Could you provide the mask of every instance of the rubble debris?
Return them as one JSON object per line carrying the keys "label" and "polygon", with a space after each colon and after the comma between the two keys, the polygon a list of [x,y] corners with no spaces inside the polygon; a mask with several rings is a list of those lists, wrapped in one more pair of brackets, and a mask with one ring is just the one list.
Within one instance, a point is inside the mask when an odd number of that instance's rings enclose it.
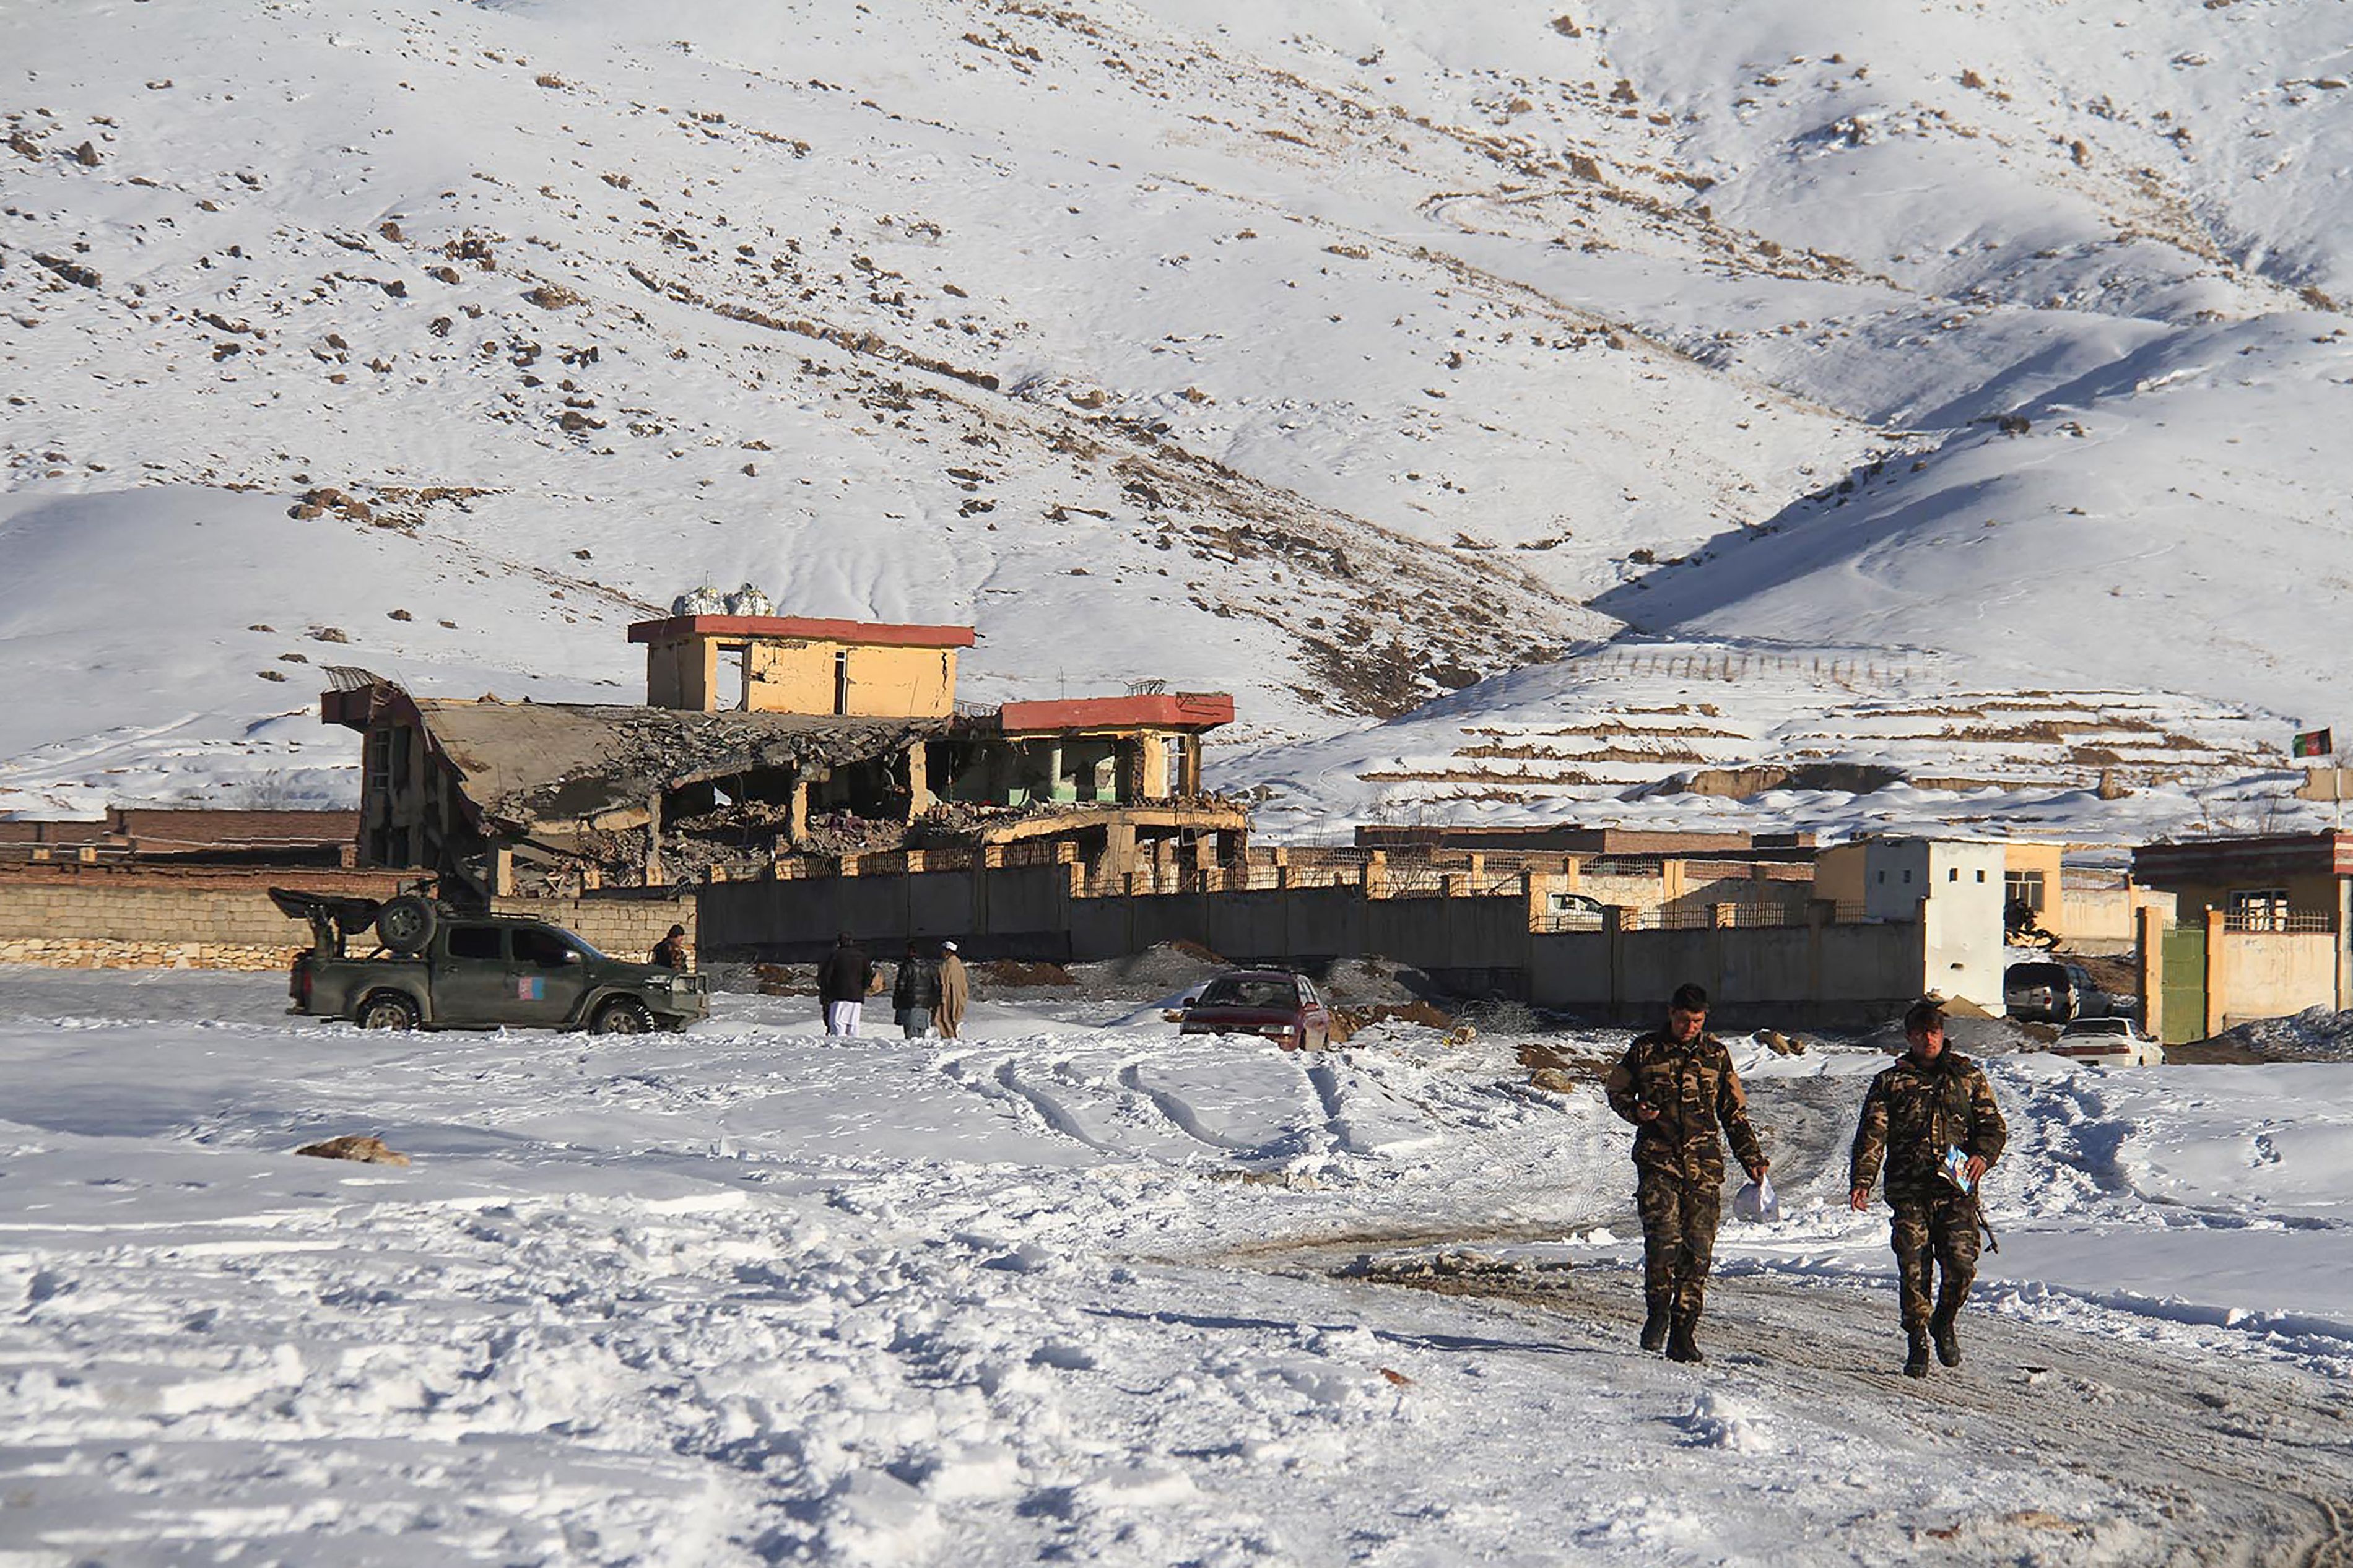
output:
{"label": "rubble debris", "polygon": [[1366,1253],[1333,1271],[1335,1278],[1440,1290],[1475,1284],[1489,1290],[1499,1284],[1527,1290],[1556,1290],[1569,1288],[1570,1260],[1500,1259],[1470,1248],[1409,1257],[1377,1258]]}

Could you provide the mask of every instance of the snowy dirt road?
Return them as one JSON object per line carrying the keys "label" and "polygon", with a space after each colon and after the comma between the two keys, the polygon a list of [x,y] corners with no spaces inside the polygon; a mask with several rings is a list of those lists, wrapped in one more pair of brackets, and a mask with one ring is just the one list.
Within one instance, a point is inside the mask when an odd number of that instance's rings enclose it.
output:
{"label": "snowy dirt road", "polygon": [[[2186,1365],[2177,1353],[1980,1312],[1965,1319],[1965,1365],[1916,1383],[1900,1375],[1902,1341],[1886,1292],[1829,1280],[1795,1280],[1752,1274],[1718,1282],[1704,1335],[1711,1364],[1689,1376],[1707,1390],[1694,1406],[1717,1412],[1694,1422],[1703,1438],[1742,1437],[1716,1401],[1841,1412],[1857,1428],[1882,1427],[1923,1466],[1969,1471],[1979,1483],[2008,1471],[2024,1487],[2059,1471],[2105,1489],[2111,1502],[2096,1521],[2018,1506],[1894,1534],[1925,1558],[2047,1561],[2057,1542],[2090,1550],[2094,1561],[2334,1567],[2353,1563],[2353,1389],[2297,1368],[2228,1363]],[[1425,1282],[1416,1288],[1490,1304],[1559,1344],[1602,1355],[1623,1353],[1641,1321],[1640,1269],[1605,1265],[1577,1270],[1573,1287],[1553,1290],[1476,1277]],[[1284,1260],[1313,1268],[1334,1250],[1319,1245]],[[1491,1238],[1448,1238],[1454,1245],[1493,1244]]]}
{"label": "snowy dirt road", "polygon": [[[723,994],[715,1020],[688,1036],[373,1035],[285,1019],[274,977],[0,975],[0,1564],[633,1563],[1513,1563],[2343,1562],[2343,1499],[2353,1495],[2353,1074],[2340,1068],[2211,1068],[2122,1075],[2025,1059],[1993,1064],[2014,1137],[1999,1191],[2005,1252],[1987,1261],[1960,1372],[1903,1381],[1883,1219],[1844,1211],[1842,1146],[1870,1052],[1743,1063],[1788,1208],[1778,1226],[1726,1226],[1701,1370],[1636,1352],[1627,1137],[1591,1088],[1534,1091],[1509,1038],[1451,1047],[1431,1031],[1388,1026],[1313,1058],[1240,1041],[984,1005],[965,1041],[824,1040],[799,1002]],[[1445,1295],[1334,1277],[1356,1260],[1463,1247],[1544,1265],[1555,1289]],[[416,1163],[386,1168],[292,1157],[299,1142],[377,1131]]]}

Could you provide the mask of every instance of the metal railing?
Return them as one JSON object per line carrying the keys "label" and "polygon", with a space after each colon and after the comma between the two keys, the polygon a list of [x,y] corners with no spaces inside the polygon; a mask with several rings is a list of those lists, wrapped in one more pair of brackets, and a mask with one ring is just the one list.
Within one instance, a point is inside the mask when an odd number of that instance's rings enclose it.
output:
{"label": "metal railing", "polygon": [[2263,910],[2248,910],[2229,912],[2224,918],[2223,930],[2235,933],[2332,933],[2336,929],[2336,917],[2331,913],[2321,911]]}

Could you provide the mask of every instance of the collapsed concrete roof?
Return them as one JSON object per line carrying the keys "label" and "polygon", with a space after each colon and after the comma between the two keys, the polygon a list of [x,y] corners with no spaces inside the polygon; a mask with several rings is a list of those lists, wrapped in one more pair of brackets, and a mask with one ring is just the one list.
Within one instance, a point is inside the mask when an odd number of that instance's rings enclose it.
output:
{"label": "collapsed concrete roof", "polygon": [[897,755],[922,739],[947,733],[950,721],[678,710],[629,706],[417,699],[388,681],[323,694],[323,718],[358,730],[405,708],[464,781],[464,796],[481,816],[521,827],[539,822],[621,826],[612,819],[642,816],[649,798],[663,789],[780,768],[798,773]]}

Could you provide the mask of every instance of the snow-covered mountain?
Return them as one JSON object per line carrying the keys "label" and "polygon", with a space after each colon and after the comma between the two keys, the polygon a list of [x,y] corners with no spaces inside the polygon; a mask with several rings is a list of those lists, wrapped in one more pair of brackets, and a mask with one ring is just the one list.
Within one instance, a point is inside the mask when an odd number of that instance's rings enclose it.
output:
{"label": "snow-covered mountain", "polygon": [[[1637,631],[1805,663],[1935,669],[1947,695],[2056,690],[2192,719],[2255,771],[2274,761],[2243,738],[2327,719],[2347,688],[2331,610],[2353,563],[2340,492],[2349,242],[2331,222],[2353,133],[2353,59],[2325,8],[2243,0],[2175,12],[2135,5],[1580,3],[1463,7],[1391,0],[844,4],[229,0],[204,7],[30,0],[0,16],[0,342],[6,479],[0,480],[0,809],[89,810],[110,800],[348,796],[352,738],[311,718],[319,665],[357,663],[436,692],[609,698],[639,679],[620,626],[696,583],[759,583],[786,612],[975,623],[967,694],[985,700],[1157,679],[1240,695],[1231,782],[1284,787],[1303,816],[1382,815],[1408,797],[1297,756],[1383,753],[1364,726],[1454,690],[1430,722],[1544,691],[1551,708],[1489,720],[1586,726],[1625,692],[1578,670],[1489,679]],[[1729,766],[1787,751],[1788,692],[1745,716],[1732,680]]]}

